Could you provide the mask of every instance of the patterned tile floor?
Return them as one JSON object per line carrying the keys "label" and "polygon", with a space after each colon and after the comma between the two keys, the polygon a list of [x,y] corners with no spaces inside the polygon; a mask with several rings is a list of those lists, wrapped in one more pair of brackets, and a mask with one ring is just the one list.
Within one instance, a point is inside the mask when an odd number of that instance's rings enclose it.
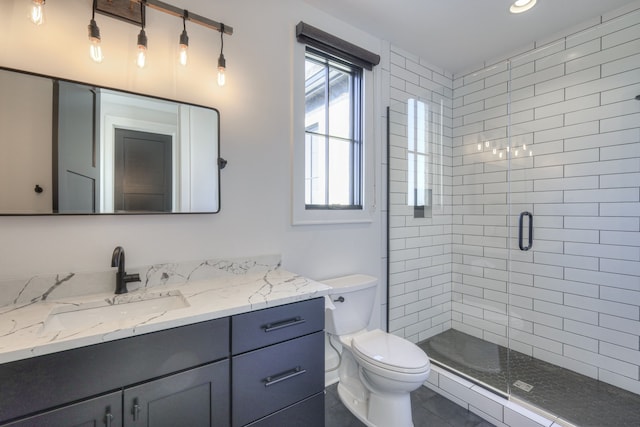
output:
{"label": "patterned tile floor", "polygon": [[[421,387],[411,394],[412,408],[414,427],[490,427],[494,425],[489,423],[476,415],[466,410],[425,387]],[[325,403],[325,427],[365,427],[341,402],[337,392],[337,383],[326,388]]]}
{"label": "patterned tile floor", "polygon": [[[474,382],[483,383],[506,393],[510,382],[533,386],[527,392],[515,386],[510,387],[512,395],[582,427],[640,427],[640,396],[610,385],[531,357],[479,339],[461,332],[451,329],[419,344],[431,359],[465,374]],[[511,373],[506,369],[510,363]]]}

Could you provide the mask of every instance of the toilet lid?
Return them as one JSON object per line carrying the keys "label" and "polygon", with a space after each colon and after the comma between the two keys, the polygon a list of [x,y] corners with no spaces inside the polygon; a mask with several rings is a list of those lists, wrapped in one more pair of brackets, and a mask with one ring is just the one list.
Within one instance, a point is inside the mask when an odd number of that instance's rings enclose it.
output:
{"label": "toilet lid", "polygon": [[378,329],[355,336],[352,341],[352,348],[359,356],[364,358],[369,362],[382,368],[405,373],[421,373],[428,369],[430,364],[428,357],[418,346],[400,337],[390,334]]}

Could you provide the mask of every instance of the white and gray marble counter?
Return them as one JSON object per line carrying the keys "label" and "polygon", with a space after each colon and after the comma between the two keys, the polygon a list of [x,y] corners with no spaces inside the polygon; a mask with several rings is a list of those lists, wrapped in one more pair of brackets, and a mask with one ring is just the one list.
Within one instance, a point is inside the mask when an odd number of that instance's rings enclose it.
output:
{"label": "white and gray marble counter", "polygon": [[[138,288],[132,282],[129,294],[115,295],[115,272],[87,273],[68,273],[0,283],[4,301],[0,301],[0,364],[8,362],[199,322],[326,295],[331,287],[284,270],[280,266],[279,257],[271,256],[238,260],[214,260],[177,264],[165,264],[130,270],[126,273],[140,273],[142,280]],[[151,303],[140,311],[133,310],[142,301]],[[95,315],[93,308],[106,309],[107,315]]]}

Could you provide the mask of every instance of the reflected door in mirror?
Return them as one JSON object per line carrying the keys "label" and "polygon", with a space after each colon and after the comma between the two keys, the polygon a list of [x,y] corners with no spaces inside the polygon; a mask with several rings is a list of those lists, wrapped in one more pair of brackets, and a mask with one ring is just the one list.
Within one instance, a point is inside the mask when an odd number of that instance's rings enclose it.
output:
{"label": "reflected door in mirror", "polygon": [[114,178],[115,182],[114,195],[114,204],[116,212],[122,211],[133,212],[171,212],[173,207],[172,196],[172,139],[170,135],[166,135],[123,129],[115,129],[115,163]]}

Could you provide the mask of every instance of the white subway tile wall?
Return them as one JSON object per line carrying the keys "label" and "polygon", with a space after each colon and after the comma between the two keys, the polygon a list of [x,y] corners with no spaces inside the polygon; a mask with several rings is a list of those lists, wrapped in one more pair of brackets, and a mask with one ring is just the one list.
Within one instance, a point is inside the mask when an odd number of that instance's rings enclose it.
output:
{"label": "white subway tile wall", "polygon": [[[453,76],[425,63],[413,55],[391,46],[390,86],[389,167],[389,330],[416,343],[451,327],[452,214],[451,209],[452,186],[452,114]],[[433,165],[443,173],[437,189],[433,188],[434,205],[431,218],[414,218],[414,207],[408,205],[407,190],[408,169],[407,160],[407,102],[410,98],[423,102],[429,110],[430,126],[435,126],[430,133],[430,153],[433,159]]]}
{"label": "white subway tile wall", "polygon": [[[640,101],[634,99],[640,92],[640,11],[637,7],[584,26],[580,31],[534,50],[467,75],[452,76],[392,46],[390,76],[389,269],[390,300],[389,331],[416,342],[451,328],[494,342],[640,394]],[[430,218],[413,218],[413,208],[407,205],[406,100],[419,99],[434,107],[443,102],[444,149],[438,160],[444,174],[442,205]],[[523,210],[534,214],[534,242],[531,251],[518,251],[518,214]]]}
{"label": "white subway tile wall", "polygon": [[[640,102],[634,99],[640,88],[640,11],[635,10],[601,26],[573,35],[504,63],[496,68],[512,68],[511,89],[527,95],[512,99],[511,140],[494,136],[508,133],[509,117],[503,110],[510,100],[503,73],[480,72],[454,78],[453,122],[461,125],[453,129],[453,159],[454,195],[462,195],[462,199],[454,199],[453,242],[462,242],[452,246],[452,327],[502,345],[509,339],[514,349],[640,394],[640,220],[638,216],[640,159]],[[517,250],[518,213],[525,210],[534,214],[534,245],[528,253]],[[495,248],[512,248],[509,264],[493,258]],[[482,206],[474,213],[467,212],[462,207],[469,203]],[[503,207],[507,200],[512,204],[510,216]],[[500,179],[490,182],[482,176],[489,174]]]}

